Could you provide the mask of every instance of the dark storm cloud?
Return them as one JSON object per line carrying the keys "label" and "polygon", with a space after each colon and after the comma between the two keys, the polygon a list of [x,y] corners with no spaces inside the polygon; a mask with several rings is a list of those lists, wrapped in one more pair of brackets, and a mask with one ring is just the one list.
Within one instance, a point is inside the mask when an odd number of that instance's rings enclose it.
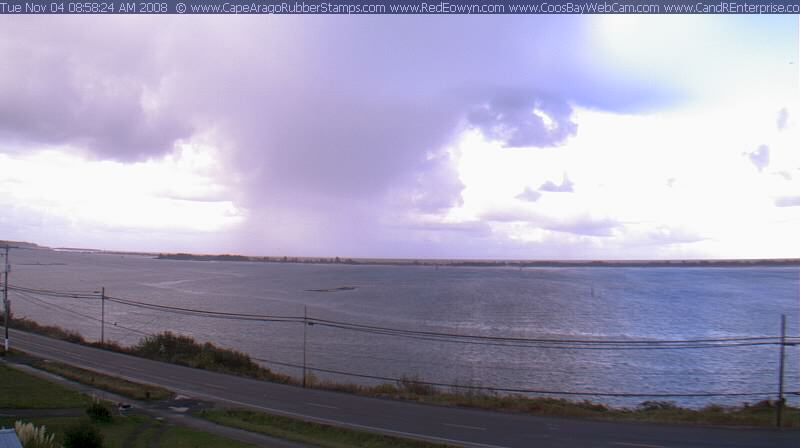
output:
{"label": "dark storm cloud", "polygon": [[70,144],[86,149],[101,158],[128,161],[161,155],[170,150],[177,139],[191,135],[192,127],[171,109],[157,105],[162,74],[148,68],[155,66],[153,58],[156,49],[149,40],[127,41],[121,37],[135,37],[123,28],[110,40],[108,49],[89,38],[83,38],[76,34],[77,27],[45,26],[32,37],[22,21],[18,23],[3,23],[8,26],[0,38],[6,41],[0,47],[0,56],[5,62],[0,77],[0,137],[26,144]]}
{"label": "dark storm cloud", "polygon": [[755,152],[747,154],[752,164],[761,171],[769,165],[770,161],[770,148],[766,145],[760,145]]}
{"label": "dark storm cloud", "polygon": [[[14,61],[0,69],[0,140],[19,142],[18,147],[43,143],[74,146],[105,160],[131,161],[168,154],[177,141],[199,139],[221,150],[226,182],[237,192],[236,202],[249,211],[241,241],[257,241],[264,247],[306,248],[311,255],[359,245],[372,254],[387,241],[385,236],[365,229],[385,225],[386,216],[413,212],[436,213],[460,203],[463,186],[445,148],[465,128],[475,128],[509,146],[555,147],[579,131],[571,113],[578,105],[616,112],[652,108],[670,96],[666,90],[611,77],[607,71],[593,73],[589,19],[580,17],[239,17],[143,17],[63,18],[49,16],[0,18],[0,61]],[[572,191],[567,179],[561,185],[543,186],[543,191]]]}

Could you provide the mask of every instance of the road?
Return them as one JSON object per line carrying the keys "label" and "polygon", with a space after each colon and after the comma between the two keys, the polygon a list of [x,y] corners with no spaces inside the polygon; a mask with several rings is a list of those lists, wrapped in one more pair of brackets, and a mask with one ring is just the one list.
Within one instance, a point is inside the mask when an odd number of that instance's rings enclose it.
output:
{"label": "road", "polygon": [[490,448],[501,447],[548,448],[552,447],[669,448],[720,447],[733,448],[794,448],[800,445],[800,430],[739,429],[590,421],[574,419],[554,418],[435,406],[282,385],[153,361],[12,330],[11,346],[32,354],[136,381],[162,386],[181,394],[226,405],[241,407],[344,427],[461,446]]}

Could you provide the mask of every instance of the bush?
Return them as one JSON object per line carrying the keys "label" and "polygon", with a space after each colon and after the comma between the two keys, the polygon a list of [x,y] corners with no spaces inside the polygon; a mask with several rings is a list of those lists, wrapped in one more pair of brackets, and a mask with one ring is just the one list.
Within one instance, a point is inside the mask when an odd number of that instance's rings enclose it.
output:
{"label": "bush", "polygon": [[20,318],[15,317],[13,314],[9,314],[10,319],[9,322],[10,327],[20,330],[35,333],[62,340],[75,343],[84,344],[86,343],[85,339],[77,332],[60,328],[61,327],[40,324],[30,319],[24,317]]}
{"label": "bush", "polygon": [[73,425],[66,429],[63,444],[63,448],[103,448],[103,443],[102,436],[96,427],[87,421],[81,421],[80,423]]}
{"label": "bush", "polygon": [[219,347],[209,342],[202,344],[189,337],[178,335],[168,331],[155,335],[146,337],[128,351],[132,354],[145,358],[203,369],[226,373],[230,373],[283,383],[291,383],[291,377],[275,373],[257,364],[245,353],[238,351]]}
{"label": "bush", "polygon": [[86,410],[87,415],[89,416],[92,421],[99,422],[111,422],[113,419],[111,412],[107,407],[98,401],[94,401]]}
{"label": "bush", "polygon": [[403,392],[414,395],[421,396],[426,396],[435,395],[437,391],[433,385],[427,384],[421,381],[419,377],[415,375],[416,376],[403,376],[398,382],[398,388]]}
{"label": "bush", "polygon": [[21,443],[24,448],[57,448],[57,445],[54,440],[55,436],[54,434],[47,434],[45,425],[37,427],[31,423],[24,423],[21,421],[16,421],[14,427],[16,433]]}
{"label": "bush", "polygon": [[678,410],[679,408],[675,402],[669,401],[659,401],[656,400],[652,401],[646,401],[641,403],[638,407],[639,410],[646,411],[663,411]]}

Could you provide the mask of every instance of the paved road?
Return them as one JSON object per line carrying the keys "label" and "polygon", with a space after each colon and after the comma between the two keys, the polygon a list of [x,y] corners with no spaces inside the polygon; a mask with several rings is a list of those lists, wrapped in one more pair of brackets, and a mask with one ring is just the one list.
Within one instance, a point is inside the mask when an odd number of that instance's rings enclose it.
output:
{"label": "paved road", "polygon": [[733,429],[626,423],[613,423],[541,417],[425,405],[281,385],[163,363],[78,345],[18,331],[11,331],[12,346],[42,357],[60,361],[133,380],[162,386],[187,396],[340,426],[469,447],[517,447],[532,448],[567,447],[652,448],[705,447],[750,448],[754,447],[775,448],[800,447],[800,430]]}

